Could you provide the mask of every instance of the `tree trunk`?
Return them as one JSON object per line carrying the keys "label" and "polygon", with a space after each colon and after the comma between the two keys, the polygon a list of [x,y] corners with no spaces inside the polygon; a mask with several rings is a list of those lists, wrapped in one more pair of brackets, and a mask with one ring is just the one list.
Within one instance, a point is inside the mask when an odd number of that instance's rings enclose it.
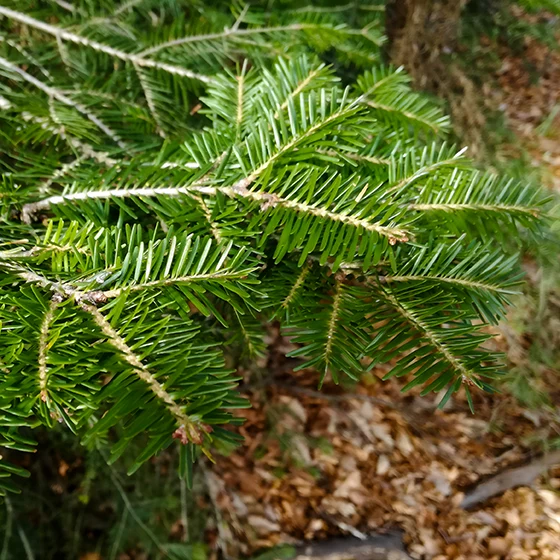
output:
{"label": "tree trunk", "polygon": [[482,157],[485,150],[485,144],[481,134],[485,124],[482,108],[484,101],[480,96],[474,84],[449,55],[455,51],[460,37],[462,11],[470,0],[388,0],[386,11],[386,33],[389,40],[388,53],[392,63],[398,66],[404,66],[413,79],[417,88],[430,91],[447,100],[456,131],[469,146],[473,155]]}
{"label": "tree trunk", "polygon": [[389,0],[387,7],[386,31],[389,41],[389,52],[392,62],[399,66],[404,66],[414,78],[417,85],[424,89],[434,90],[439,85],[429,82],[437,78],[438,72],[442,64],[441,60],[442,54],[450,53],[455,49],[460,29],[461,12],[468,0]]}

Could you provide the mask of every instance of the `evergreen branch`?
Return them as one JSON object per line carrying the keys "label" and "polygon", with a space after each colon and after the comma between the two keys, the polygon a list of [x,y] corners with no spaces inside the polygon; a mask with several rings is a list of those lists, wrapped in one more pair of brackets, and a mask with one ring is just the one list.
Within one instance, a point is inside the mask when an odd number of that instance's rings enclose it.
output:
{"label": "evergreen branch", "polygon": [[311,269],[311,268],[307,263],[301,270],[290,290],[288,294],[284,299],[281,304],[282,309],[287,309],[293,301],[299,291],[303,285]]}
{"label": "evergreen branch", "polygon": [[40,71],[48,80],[52,80],[53,78],[52,74],[41,64],[41,62],[19,44],[5,37],[0,35],[0,42],[4,42],[11,47],[16,50],[26,59],[32,64],[37,67]]}
{"label": "evergreen branch", "polygon": [[323,68],[322,64],[320,67],[312,69],[304,79],[300,81],[294,89],[288,93],[286,97],[278,107],[277,111],[274,115],[274,119],[278,119],[280,113],[286,110],[291,100],[295,99],[298,95],[304,91],[312,82],[315,77],[318,76]]}
{"label": "evergreen branch", "polygon": [[139,52],[139,56],[143,57],[150,56],[165,49],[182,45],[225,39],[233,39],[239,37],[245,37],[253,35],[273,34],[279,32],[310,31],[316,31],[320,30],[341,32],[350,35],[360,35],[372,42],[376,46],[381,46],[381,41],[368,34],[366,29],[358,30],[346,28],[334,28],[329,25],[324,25],[317,23],[294,23],[294,24],[263,27],[244,28],[232,27],[221,32],[196,35],[191,35],[164,42]]}
{"label": "evergreen branch", "polygon": [[431,204],[410,204],[409,209],[423,212],[440,211],[446,212],[463,211],[472,211],[476,212],[480,211],[500,213],[526,214],[534,218],[542,214],[542,208],[536,207],[529,207],[517,205],[498,204],[466,203],[435,203]]}
{"label": "evergreen branch", "polygon": [[412,236],[411,232],[401,228],[383,226],[364,218],[359,218],[348,214],[326,210],[320,207],[283,198],[277,195],[264,192],[260,192],[250,191],[244,187],[244,183],[241,182],[234,187],[228,188],[226,187],[220,188],[221,191],[232,196],[240,196],[251,199],[261,204],[261,208],[265,210],[271,207],[279,207],[292,210],[303,215],[314,216],[336,222],[349,225],[355,228],[361,228],[366,231],[371,232],[375,232],[384,237],[389,239],[390,244],[394,245],[397,242],[408,242]]}
{"label": "evergreen branch", "polygon": [[376,157],[359,154],[351,152],[338,152],[334,150],[318,150],[318,153],[321,154],[327,155],[331,157],[340,157],[340,155],[351,160],[362,163],[362,162],[369,163],[375,165],[391,165],[391,160],[387,158]]}
{"label": "evergreen branch", "polygon": [[162,121],[159,115],[154,101],[154,97],[153,92],[150,87],[145,77],[141,68],[137,63],[138,62],[133,62],[133,64],[146,99],[147,104],[157,126],[157,133],[163,138],[167,137],[163,128]]}
{"label": "evergreen branch", "polygon": [[58,169],[56,169],[52,175],[46,180],[41,183],[38,188],[38,192],[42,194],[48,192],[53,183],[60,179],[83,163],[84,160],[88,159],[88,155],[82,153],[72,161],[63,165]]}
{"label": "evergreen branch", "polygon": [[[160,383],[132,350],[104,316],[95,306],[82,302],[79,306],[90,315],[96,324],[107,338],[108,342],[116,349],[128,364],[132,367],[132,371],[147,385],[152,393],[163,403],[165,403],[167,409],[176,421],[179,428],[183,428],[190,437],[200,438],[200,424],[187,416],[169,393],[165,390],[164,386]],[[198,437],[194,436],[198,433]]]}
{"label": "evergreen branch", "polygon": [[222,243],[223,239],[220,231],[218,223],[213,220],[211,212],[203,198],[199,195],[193,194],[192,197],[199,205],[210,228],[211,233],[214,238],[218,243]]}
{"label": "evergreen branch", "polygon": [[381,287],[376,290],[377,294],[396,311],[407,322],[415,329],[419,330],[427,341],[437,350],[452,367],[456,371],[460,374],[462,380],[468,383],[472,382],[477,378],[476,373],[467,367],[459,357],[455,356],[445,342],[426,322],[422,320],[418,314],[410,307],[396,297],[395,293]]}
{"label": "evergreen branch", "polygon": [[[199,274],[176,277],[131,285],[131,286],[98,292],[106,298],[115,298],[126,292],[134,292],[154,288],[193,283],[213,281],[227,282],[232,280],[245,279],[251,273],[257,269],[247,269],[239,271],[230,271],[226,269],[206,274]],[[82,294],[81,299],[85,298]]]}
{"label": "evergreen branch", "polygon": [[358,218],[347,214],[330,211],[320,207],[290,200],[271,193],[252,191],[247,188],[275,159],[271,158],[247,178],[242,179],[230,187],[210,187],[205,185],[195,184],[185,187],[166,187],[148,188],[114,189],[98,191],[87,191],[53,196],[34,203],[28,203],[22,208],[21,217],[23,222],[29,224],[34,216],[39,210],[43,210],[72,201],[101,200],[136,197],[180,196],[195,193],[212,196],[220,192],[232,197],[241,197],[258,202],[264,211],[271,207],[280,207],[292,210],[305,215],[314,216],[345,224],[371,232],[375,232],[391,240],[391,243],[408,241],[412,234],[405,229],[382,226],[363,218]]}
{"label": "evergreen branch", "polygon": [[462,149],[450,157],[444,157],[444,159],[437,159],[418,168],[414,169],[412,173],[407,174],[397,183],[389,187],[385,191],[386,194],[398,193],[414,183],[414,182],[423,177],[427,177],[435,171],[444,168],[457,166],[458,163],[462,158],[467,148]]}
{"label": "evergreen branch", "polygon": [[357,81],[361,85],[362,92],[360,98],[361,101],[365,101],[366,99],[377,91],[388,85],[398,85],[407,84],[411,81],[404,72],[404,67],[400,67],[395,69],[389,68],[387,72],[379,76],[374,72],[367,72]]}
{"label": "evergreen branch", "polygon": [[26,282],[33,284],[38,285],[64,297],[64,298],[68,297],[77,296],[77,300],[81,299],[82,293],[70,285],[65,283],[50,280],[44,276],[32,271],[31,271],[17,263],[6,261],[0,262],[0,266],[16,275],[16,277],[20,278]]}
{"label": "evergreen branch", "polygon": [[67,131],[61,126],[53,126],[46,118],[35,115],[25,111],[21,113],[22,120],[27,123],[32,123],[48,130],[66,142],[70,148],[79,154],[79,158],[83,160],[88,159],[92,159],[108,167],[114,166],[117,162],[117,160],[109,157],[106,152],[101,152],[96,150],[90,145],[69,135]]}
{"label": "evergreen branch", "polygon": [[212,83],[212,78],[192,71],[182,67],[153,60],[140,55],[125,52],[60,28],[40,21],[27,15],[5,7],[0,6],[0,14],[51,35],[60,40],[63,40],[90,48],[95,51],[101,52],[118,59],[135,64],[141,67],[159,69],[175,75],[198,80],[205,83]]}
{"label": "evergreen branch", "polygon": [[56,307],[57,307],[58,303],[55,299],[51,299],[49,306],[45,314],[41,324],[39,336],[38,357],[39,389],[39,394],[42,401],[46,402],[48,398],[48,373],[47,358],[48,346],[49,330],[53,320]]}
{"label": "evergreen branch", "polygon": [[436,133],[440,131],[440,125],[433,122],[433,120],[428,118],[424,118],[420,115],[411,111],[406,110],[386,104],[374,101],[367,101],[366,104],[370,107],[377,110],[381,110],[388,113],[399,114],[403,116],[408,120],[413,121],[433,130]]}
{"label": "evergreen branch", "polygon": [[329,318],[324,356],[326,368],[328,369],[331,362],[331,357],[333,348],[335,332],[336,332],[339,321],[339,313],[341,304],[342,290],[342,284],[339,280],[335,280],[334,293],[332,301],[332,309],[330,319]]}
{"label": "evergreen branch", "polygon": [[164,42],[139,52],[139,56],[149,56],[167,48],[192,43],[216,40],[225,38],[261,34],[267,34],[280,31],[293,31],[302,29],[301,24],[290,24],[292,25],[256,28],[231,28],[221,32],[196,35],[191,35]]}
{"label": "evergreen branch", "polygon": [[[537,239],[545,204],[537,190],[477,173],[461,153],[437,140],[448,124],[439,108],[413,89],[403,69],[379,68],[377,17],[365,16],[370,6],[349,4],[279,14],[235,5],[233,19],[220,3],[201,9],[175,1],[131,10],[140,0],[99,7],[107,17],[90,17],[94,7],[82,3],[68,12],[26,0],[21,12],[0,6],[1,40],[10,54],[0,59],[0,69],[8,81],[0,92],[1,148],[4,152],[0,190],[0,329],[0,446],[31,451],[23,431],[42,423],[51,428],[59,418],[75,431],[89,425],[86,442],[122,426],[110,460],[118,459],[140,433],[148,440],[131,471],[177,439],[188,447],[189,465],[194,444],[232,444],[234,437],[219,426],[239,421],[228,410],[246,406],[235,392],[236,382],[223,355],[237,344],[254,356],[264,351],[263,322],[277,319],[293,344],[292,354],[336,381],[341,372],[356,380],[364,372],[364,357],[395,364],[390,375],[413,377],[405,388],[429,382],[424,392],[448,388],[447,396],[463,384],[491,390],[486,381],[499,373],[495,357],[481,346],[490,337],[485,326],[500,319],[521,278],[518,257],[507,254],[514,229]],[[340,69],[349,65],[363,73],[355,87],[341,87]],[[0,493],[9,488],[4,475],[17,470],[0,464]]]}
{"label": "evergreen branch", "polygon": [[[106,125],[94,114],[83,105],[72,100],[55,88],[47,85],[12,63],[0,56],[0,65],[9,70],[17,74],[29,83],[33,85],[48,95],[50,99],[55,99],[60,102],[75,109],[87,118],[122,148],[124,149],[126,145],[112,129]],[[2,9],[0,5],[0,14]]]}
{"label": "evergreen branch", "polygon": [[108,16],[104,17],[97,17],[90,20],[81,25],[82,28],[86,28],[93,25],[100,25],[108,23],[117,18],[122,14],[128,10],[142,3],[146,0],[128,0],[122,3],[113,13]]}
{"label": "evergreen branch", "polygon": [[480,290],[502,294],[514,294],[519,292],[517,292],[495,283],[476,281],[463,278],[453,278],[434,274],[434,275],[427,274],[425,275],[388,275],[378,277],[379,282],[388,284],[395,283],[435,281],[449,284],[475,290]]}

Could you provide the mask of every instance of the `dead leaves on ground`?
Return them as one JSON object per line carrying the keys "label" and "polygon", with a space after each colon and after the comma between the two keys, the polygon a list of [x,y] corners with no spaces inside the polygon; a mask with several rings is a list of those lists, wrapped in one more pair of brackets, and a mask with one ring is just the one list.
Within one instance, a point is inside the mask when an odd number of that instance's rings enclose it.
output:
{"label": "dead leaves on ground", "polygon": [[[224,482],[223,491],[227,498],[223,516],[232,522],[236,556],[243,556],[261,548],[344,533],[357,536],[399,527],[406,532],[410,554],[416,558],[477,560],[491,558],[560,560],[560,499],[555,491],[560,485],[560,470],[551,479],[543,480],[533,489],[522,488],[510,491],[474,512],[464,512],[459,506],[465,489],[479,480],[524,460],[529,450],[519,445],[536,427],[512,401],[504,396],[479,396],[476,416],[472,417],[460,396],[444,411],[425,410],[426,401],[400,395],[397,383],[385,382],[354,390],[399,403],[409,419],[411,412],[417,420],[412,424],[400,411],[382,408],[370,402],[351,398],[339,400],[290,393],[289,389],[272,387],[249,394],[255,408],[246,412],[248,419],[241,431],[246,437],[245,445],[227,458],[220,457],[214,471]],[[312,372],[302,372],[290,381],[295,386],[314,386]],[[323,390],[342,394],[341,389],[330,386]],[[499,405],[500,416],[493,414]]]}

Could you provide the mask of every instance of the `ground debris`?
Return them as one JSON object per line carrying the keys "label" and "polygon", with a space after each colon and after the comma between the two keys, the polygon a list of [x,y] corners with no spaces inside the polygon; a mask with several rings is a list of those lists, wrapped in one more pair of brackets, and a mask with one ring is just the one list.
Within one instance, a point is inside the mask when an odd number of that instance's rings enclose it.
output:
{"label": "ground debris", "polygon": [[[404,532],[409,556],[418,559],[456,559],[495,558],[559,560],[560,502],[556,488],[560,487],[560,471],[553,471],[548,479],[537,481],[532,487],[512,489],[482,504],[477,511],[465,511],[460,507],[467,491],[480,481],[520,464],[530,456],[531,450],[521,445],[534,430],[534,424],[512,398],[502,394],[475,396],[476,418],[471,415],[464,397],[458,394],[447,411],[436,411],[437,398],[424,397],[423,408],[415,408],[415,394],[402,396],[398,382],[389,381],[357,386],[352,391],[401,405],[407,416],[394,407],[385,407],[361,398],[328,398],[344,394],[340,388],[327,384],[323,389],[327,398],[318,398],[313,394],[314,374],[308,371],[290,375],[290,382],[256,389],[247,395],[255,405],[241,430],[247,439],[244,446],[227,457],[218,457],[214,470],[224,481],[224,491],[230,494],[236,517],[232,526],[238,556],[247,556],[264,547],[287,543],[315,541],[347,534],[370,535],[397,528]],[[306,449],[307,460],[291,444],[294,440]],[[309,393],[291,392],[290,386],[309,387]],[[496,410],[500,411],[499,430],[496,426]],[[505,545],[509,546],[507,556],[500,552]],[[412,425],[409,420],[411,413],[418,420]]]}

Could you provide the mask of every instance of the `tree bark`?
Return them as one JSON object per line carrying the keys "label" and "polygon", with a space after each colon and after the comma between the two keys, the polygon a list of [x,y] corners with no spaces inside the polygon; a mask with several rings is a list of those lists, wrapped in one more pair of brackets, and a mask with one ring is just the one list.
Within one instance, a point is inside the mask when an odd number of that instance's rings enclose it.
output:
{"label": "tree bark", "polygon": [[389,54],[393,63],[399,66],[404,66],[414,78],[417,85],[424,89],[435,90],[439,84],[430,83],[437,75],[442,63],[441,56],[454,50],[459,36],[462,9],[468,0],[389,0],[387,5],[386,32],[389,42]]}
{"label": "tree bark", "polygon": [[469,146],[472,154],[480,157],[485,152],[485,144],[481,132],[486,124],[482,109],[484,102],[480,97],[476,87],[470,79],[453,60],[450,55],[456,50],[460,36],[462,13],[469,0],[388,0],[386,11],[386,34],[389,41],[388,54],[392,63],[397,66],[404,66],[412,78],[417,88],[430,91],[447,100],[456,131]]}

